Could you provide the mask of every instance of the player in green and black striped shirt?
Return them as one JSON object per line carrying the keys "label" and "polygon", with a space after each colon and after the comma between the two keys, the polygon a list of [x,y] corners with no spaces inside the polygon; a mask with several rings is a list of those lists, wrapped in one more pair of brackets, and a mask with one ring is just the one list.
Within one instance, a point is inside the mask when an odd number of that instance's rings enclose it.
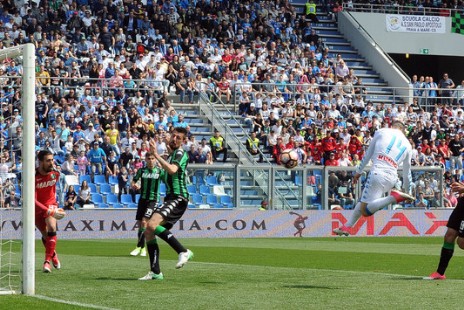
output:
{"label": "player in green and black striped shirt", "polygon": [[[157,146],[154,140],[150,140],[150,148],[154,153],[156,158],[165,172],[164,178],[167,188],[166,196],[162,205],[156,209],[148,221],[145,235],[147,243],[147,247],[151,262],[158,261],[159,249],[156,240],[156,236],[162,239],[166,242],[179,254],[179,258],[175,268],[181,268],[193,257],[193,253],[182,245],[169,230],[181,218],[188,206],[188,192],[186,187],[185,174],[188,162],[188,154],[183,150],[182,146],[187,138],[187,132],[185,128],[176,127],[171,133],[171,137],[169,143],[170,154],[167,160],[157,153]],[[139,280],[146,280],[157,279],[157,273],[153,270]]]}
{"label": "player in green and black striped shirt", "polygon": [[[137,191],[140,191],[140,196],[136,216],[137,223],[139,227],[137,247],[130,254],[135,257],[139,254],[142,256],[146,256],[145,240],[144,233],[146,228],[147,220],[145,216],[146,213],[154,210],[159,202],[159,189],[161,180],[163,179],[164,171],[156,166],[156,159],[153,153],[148,152],[145,157],[146,165],[145,167],[139,169],[133,178],[131,184],[132,188]],[[136,183],[140,180],[140,186]]]}

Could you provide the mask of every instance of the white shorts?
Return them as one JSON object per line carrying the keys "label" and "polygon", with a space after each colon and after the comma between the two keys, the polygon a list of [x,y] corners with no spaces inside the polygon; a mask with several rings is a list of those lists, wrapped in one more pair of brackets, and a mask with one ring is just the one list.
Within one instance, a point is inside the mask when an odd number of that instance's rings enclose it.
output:
{"label": "white shorts", "polygon": [[366,203],[372,202],[377,199],[382,197],[385,193],[393,189],[398,181],[398,176],[396,170],[394,173],[386,171],[378,171],[371,171],[368,176],[362,193],[360,201]]}

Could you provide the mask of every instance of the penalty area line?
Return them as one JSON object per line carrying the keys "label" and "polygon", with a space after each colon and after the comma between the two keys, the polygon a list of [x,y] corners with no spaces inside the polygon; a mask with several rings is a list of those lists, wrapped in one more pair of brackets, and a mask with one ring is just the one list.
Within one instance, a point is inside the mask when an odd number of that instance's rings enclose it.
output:
{"label": "penalty area line", "polygon": [[83,303],[71,301],[64,300],[50,297],[42,295],[31,295],[28,297],[31,297],[43,300],[55,302],[70,305],[78,306],[86,308],[96,309],[103,310],[117,310],[117,308],[112,308],[101,306],[90,304]]}

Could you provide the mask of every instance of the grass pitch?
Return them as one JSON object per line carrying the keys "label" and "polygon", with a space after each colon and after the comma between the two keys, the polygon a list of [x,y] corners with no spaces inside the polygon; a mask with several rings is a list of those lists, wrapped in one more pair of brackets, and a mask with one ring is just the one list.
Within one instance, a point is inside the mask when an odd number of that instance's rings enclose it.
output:
{"label": "grass pitch", "polygon": [[457,248],[448,269],[446,281],[426,281],[421,278],[434,271],[437,265],[443,238],[337,238],[253,239],[182,239],[183,243],[195,253],[195,258],[179,271],[174,268],[178,256],[163,241],[159,241],[161,248],[161,267],[165,277],[165,281],[137,281],[148,272],[148,257],[132,257],[128,255],[135,245],[135,240],[59,240],[58,249],[63,268],[46,275],[40,272],[43,256],[43,246],[37,241],[36,297],[28,297],[20,295],[0,296],[0,309],[141,309],[145,308],[176,309],[332,309],[340,308],[377,309],[449,309],[462,307],[461,292],[464,287],[464,252]]}

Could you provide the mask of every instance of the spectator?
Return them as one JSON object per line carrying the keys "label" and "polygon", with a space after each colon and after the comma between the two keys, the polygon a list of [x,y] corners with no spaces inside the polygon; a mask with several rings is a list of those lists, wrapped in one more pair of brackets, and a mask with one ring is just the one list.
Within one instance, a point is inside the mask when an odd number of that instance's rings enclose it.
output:
{"label": "spectator", "polygon": [[98,142],[94,141],[92,145],[94,147],[87,153],[87,158],[89,158],[91,171],[92,179],[94,175],[96,173],[100,175],[103,174],[103,165],[106,164],[106,153],[100,147]]}
{"label": "spectator", "polygon": [[75,205],[77,201],[77,193],[76,193],[73,185],[70,185],[65,195],[64,210],[75,210]]}
{"label": "spectator", "polygon": [[217,156],[222,153],[223,155],[223,162],[227,162],[227,151],[226,142],[224,138],[223,138],[218,130],[215,130],[213,137],[210,138],[210,146],[212,151],[213,161],[217,162]]}
{"label": "spectator", "polygon": [[76,203],[81,209],[84,205],[88,204],[92,204],[94,203],[90,200],[91,196],[91,191],[87,181],[83,180],[81,184],[78,195],[76,201]]}

